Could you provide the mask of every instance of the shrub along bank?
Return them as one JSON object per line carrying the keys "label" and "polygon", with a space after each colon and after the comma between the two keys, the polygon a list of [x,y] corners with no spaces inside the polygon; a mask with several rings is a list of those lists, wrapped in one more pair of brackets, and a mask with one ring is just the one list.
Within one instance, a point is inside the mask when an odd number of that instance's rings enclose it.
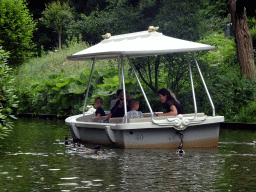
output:
{"label": "shrub along bank", "polygon": [[0,139],[2,139],[6,136],[12,128],[12,120],[16,118],[12,115],[14,109],[17,108],[18,104],[17,96],[15,94],[15,90],[13,85],[14,79],[13,75],[12,70],[7,64],[6,60],[8,56],[8,52],[7,54],[0,45]]}

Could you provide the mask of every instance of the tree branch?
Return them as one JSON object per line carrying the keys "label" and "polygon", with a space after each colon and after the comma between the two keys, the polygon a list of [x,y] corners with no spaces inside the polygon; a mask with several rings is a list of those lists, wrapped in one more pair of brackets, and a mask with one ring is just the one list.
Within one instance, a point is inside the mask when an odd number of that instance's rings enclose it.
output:
{"label": "tree branch", "polygon": [[135,65],[135,67],[139,74],[141,78],[148,87],[150,88],[156,93],[159,91],[157,90],[150,84],[149,84],[143,76],[138,66]]}

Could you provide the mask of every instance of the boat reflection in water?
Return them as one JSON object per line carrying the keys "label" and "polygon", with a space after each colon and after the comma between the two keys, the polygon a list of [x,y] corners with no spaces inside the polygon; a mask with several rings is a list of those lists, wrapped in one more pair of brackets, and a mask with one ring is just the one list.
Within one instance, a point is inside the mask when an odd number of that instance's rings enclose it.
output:
{"label": "boat reflection in water", "polygon": [[[224,122],[224,116],[215,116],[215,108],[205,83],[198,64],[193,52],[211,50],[216,47],[213,46],[182,40],[166,36],[149,28],[151,30],[114,36],[106,35],[105,39],[98,44],[67,57],[70,60],[93,60],[90,78],[83,109],[83,114],[72,116],[64,120],[70,128],[73,138],[78,139],[85,143],[104,144],[108,145],[112,144],[124,148],[177,148],[183,142],[183,148],[208,147],[214,147],[218,146],[219,132],[219,126],[220,122]],[[158,117],[153,115],[159,112],[153,112],[130,58],[150,56],[174,53],[186,52],[187,54],[193,97],[195,112],[191,114],[186,114],[174,116],[162,116]],[[150,113],[144,113],[144,118],[133,119],[127,120],[126,97],[124,93],[125,118],[125,122],[122,124],[122,118],[110,118],[108,122],[103,121],[105,117],[95,117],[95,113],[85,112],[85,108],[95,64],[96,60],[113,59],[117,59],[119,68],[119,86],[125,93],[124,67],[123,58],[127,58],[132,69],[136,77],[142,93],[148,106]],[[209,99],[212,107],[213,112],[212,116],[208,116],[203,113],[197,113],[197,109],[190,59],[190,53],[192,57],[197,68]]]}

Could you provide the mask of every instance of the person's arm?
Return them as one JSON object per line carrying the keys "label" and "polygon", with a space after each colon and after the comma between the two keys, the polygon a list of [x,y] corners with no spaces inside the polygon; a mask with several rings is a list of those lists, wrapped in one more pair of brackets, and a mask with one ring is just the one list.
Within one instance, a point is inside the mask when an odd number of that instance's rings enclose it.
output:
{"label": "person's arm", "polygon": [[108,120],[112,115],[111,111],[105,118],[104,120]]}
{"label": "person's arm", "polygon": [[172,105],[171,107],[170,105],[170,109],[171,111],[170,112],[161,114],[157,114],[157,116],[174,116],[178,115],[178,112],[176,107],[174,106],[176,105]]}
{"label": "person's arm", "polygon": [[101,114],[99,113],[95,116],[97,117],[101,117]]}

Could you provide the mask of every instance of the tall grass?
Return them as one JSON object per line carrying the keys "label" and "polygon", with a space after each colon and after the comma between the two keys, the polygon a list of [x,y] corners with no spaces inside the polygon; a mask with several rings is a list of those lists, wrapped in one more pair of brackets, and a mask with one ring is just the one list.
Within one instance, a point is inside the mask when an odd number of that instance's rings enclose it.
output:
{"label": "tall grass", "polygon": [[[67,56],[71,56],[70,55],[85,49],[90,46],[84,42],[78,43],[72,43],[71,45],[67,46],[60,50],[56,50],[56,51],[45,54],[41,57],[33,58],[28,62],[17,68],[15,72],[16,74],[16,81],[19,85],[26,81],[41,82],[44,78],[44,80],[48,80],[48,79],[61,74],[70,75],[78,75],[83,71],[87,69],[91,69],[92,61],[71,61],[67,59]],[[106,70],[114,66],[117,66],[117,62],[115,60],[111,61],[104,60],[102,61],[97,61],[95,67],[96,68],[106,68]]]}

